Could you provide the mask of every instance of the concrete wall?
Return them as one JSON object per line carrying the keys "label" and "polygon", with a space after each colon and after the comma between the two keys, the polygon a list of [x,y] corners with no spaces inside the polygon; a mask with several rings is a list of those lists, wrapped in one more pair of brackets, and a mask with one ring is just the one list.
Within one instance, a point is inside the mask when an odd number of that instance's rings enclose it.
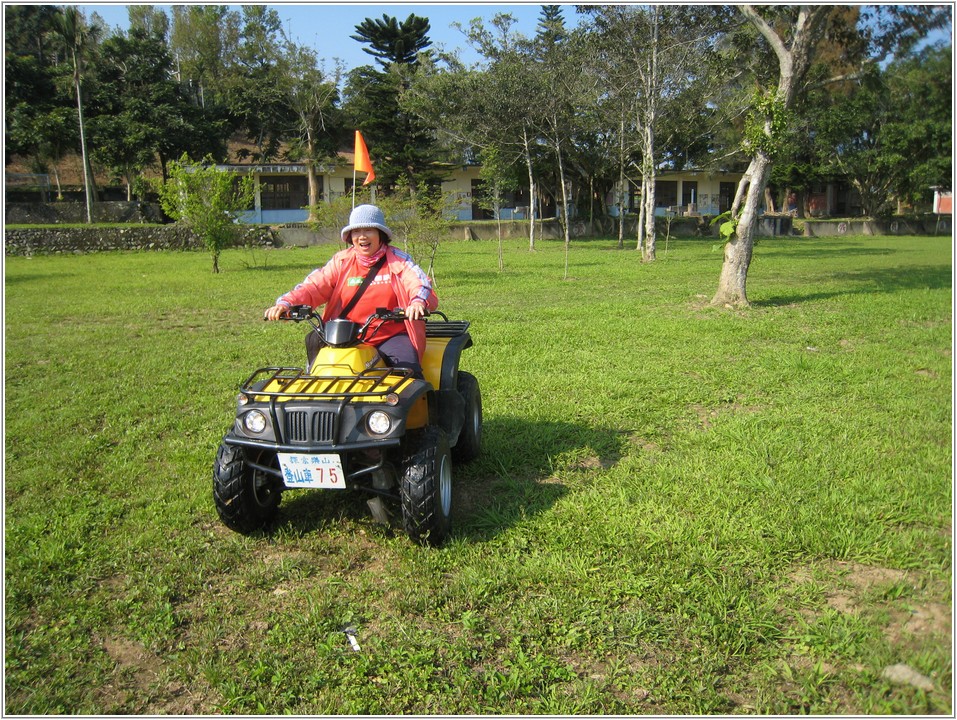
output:
{"label": "concrete wall", "polygon": [[867,220],[811,220],[805,221],[804,235],[814,237],[852,235],[932,235],[936,234],[949,235],[952,229],[952,215],[928,215],[920,218],[898,218]]}
{"label": "concrete wall", "polygon": [[[52,226],[48,228],[5,229],[5,255],[61,254],[66,253],[77,254],[113,250],[191,250],[204,248],[202,241],[187,227],[178,224],[149,226],[131,226],[127,228],[97,228],[93,227],[59,228]],[[273,246],[281,243],[272,230],[264,227],[251,227],[244,230],[240,245],[250,244]]]}

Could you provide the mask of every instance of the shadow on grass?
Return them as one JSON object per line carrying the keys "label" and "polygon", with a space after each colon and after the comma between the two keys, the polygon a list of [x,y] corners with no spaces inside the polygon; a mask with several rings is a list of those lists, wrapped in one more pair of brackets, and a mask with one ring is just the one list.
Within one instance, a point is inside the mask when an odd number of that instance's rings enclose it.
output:
{"label": "shadow on grass", "polygon": [[777,307],[840,296],[857,294],[862,295],[881,293],[891,293],[906,290],[917,290],[928,289],[933,290],[948,289],[952,287],[951,271],[949,267],[937,265],[924,265],[922,266],[904,266],[897,268],[876,269],[854,272],[834,273],[827,277],[822,276],[819,281],[830,284],[835,283],[842,286],[829,291],[776,296],[752,302],[755,307]]}
{"label": "shadow on grass", "polygon": [[[621,434],[613,430],[597,429],[572,422],[528,421],[518,418],[488,419],[483,425],[483,454],[471,463],[453,467],[452,536],[473,541],[485,541],[505,531],[527,517],[545,512],[570,491],[556,475],[556,461],[559,456],[582,458],[579,467],[591,469],[614,465],[620,458]],[[370,496],[362,492],[299,491],[285,494],[277,524],[271,531],[281,528],[303,534],[329,529],[333,524],[363,520],[371,516],[365,502]],[[401,512],[397,503],[387,503],[391,518],[390,532],[402,533]]]}
{"label": "shadow on grass", "polygon": [[803,248],[800,244],[803,239],[792,237],[788,241],[797,241],[796,243],[788,242],[784,244],[776,244],[773,238],[760,238],[757,246],[769,256],[777,256],[792,259],[823,259],[833,257],[833,253],[844,257],[890,255],[896,254],[907,248],[899,250],[888,247],[867,247],[857,243],[839,240],[831,241],[821,241],[815,238],[812,245]]}
{"label": "shadow on grass", "polygon": [[293,275],[297,273],[301,273],[303,278],[318,268],[322,267],[328,261],[317,256],[314,262],[302,262],[270,264],[244,264],[240,267],[236,267],[232,268],[231,272],[254,272],[266,274]]}
{"label": "shadow on grass", "polygon": [[621,436],[618,432],[569,421],[559,422],[505,417],[486,420],[483,430],[483,454],[472,463],[457,470],[453,512],[453,532],[455,536],[473,541],[487,540],[507,530],[527,517],[544,513],[570,491],[566,484],[573,473],[562,472],[569,461],[578,467],[592,469],[614,465],[621,457]]}

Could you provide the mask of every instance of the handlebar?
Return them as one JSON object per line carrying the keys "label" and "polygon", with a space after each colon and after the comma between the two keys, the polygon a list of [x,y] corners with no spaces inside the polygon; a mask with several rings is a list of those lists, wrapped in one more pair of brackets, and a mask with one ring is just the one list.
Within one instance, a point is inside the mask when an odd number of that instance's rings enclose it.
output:
{"label": "handlebar", "polygon": [[[290,307],[287,315],[280,316],[279,320],[299,322],[308,321],[312,319],[321,321],[321,316],[311,305],[298,305]],[[363,327],[367,326],[376,319],[384,321],[402,321],[406,319],[405,311],[401,306],[391,310],[384,308],[377,308],[375,312],[368,317]],[[439,311],[426,311],[424,316],[428,317],[434,315],[438,316],[448,322],[447,316]]]}
{"label": "handlebar", "polygon": [[[309,322],[318,333],[323,337],[323,322],[320,314],[311,305],[298,305],[290,307],[287,314],[279,317],[281,321]],[[393,321],[400,322],[406,320],[406,314],[404,308],[398,307],[391,310],[384,308],[377,308],[375,312],[370,315],[358,331],[356,336],[361,340],[367,340],[366,333],[372,323],[377,320],[383,322]],[[436,315],[448,323],[448,317],[440,311],[431,311],[425,310],[425,317]],[[268,319],[264,316],[264,320]]]}

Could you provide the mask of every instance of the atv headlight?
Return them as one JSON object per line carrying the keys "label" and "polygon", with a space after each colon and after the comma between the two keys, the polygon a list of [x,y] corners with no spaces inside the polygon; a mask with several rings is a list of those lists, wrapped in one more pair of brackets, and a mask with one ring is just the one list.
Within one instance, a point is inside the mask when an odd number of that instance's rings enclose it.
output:
{"label": "atv headlight", "polygon": [[369,416],[367,422],[369,429],[373,434],[380,435],[386,435],[392,428],[392,419],[387,413],[380,411],[374,411]]}
{"label": "atv headlight", "polygon": [[243,425],[246,430],[252,433],[257,434],[261,433],[266,429],[267,423],[266,417],[260,410],[252,410],[243,415]]}

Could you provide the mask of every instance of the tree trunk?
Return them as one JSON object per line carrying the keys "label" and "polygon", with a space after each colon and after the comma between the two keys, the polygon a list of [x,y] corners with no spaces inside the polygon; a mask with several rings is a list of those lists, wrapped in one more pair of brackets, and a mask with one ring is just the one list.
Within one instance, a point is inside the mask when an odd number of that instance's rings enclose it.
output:
{"label": "tree trunk", "polygon": [[504,270],[503,243],[503,238],[501,212],[501,194],[498,183],[496,182],[494,194],[494,201],[495,213],[497,224],[498,250],[498,268],[500,272]]}
{"label": "tree trunk", "polygon": [[55,182],[57,188],[57,192],[56,199],[61,200],[63,199],[61,183],[58,168],[58,164],[55,160],[53,167],[53,171]]}
{"label": "tree trunk", "polygon": [[75,51],[73,54],[75,87],[77,99],[78,117],[81,146],[81,158],[83,167],[87,223],[92,225],[93,203],[93,190],[92,175],[90,168],[86,140],[82,98],[81,77],[79,64],[80,60]]}
{"label": "tree trunk", "polygon": [[639,195],[639,213],[637,225],[637,244],[636,248],[639,252],[643,252],[644,244],[645,218],[646,208],[646,200],[645,198],[647,186],[643,176],[642,183]]}
{"label": "tree trunk", "polygon": [[523,128],[524,153],[527,167],[529,182],[529,204],[528,208],[529,220],[529,251],[535,251],[535,187],[527,128]]}
{"label": "tree trunk", "polygon": [[306,159],[308,206],[307,223],[314,223],[318,222],[318,211],[320,202],[315,164],[315,143],[310,125],[306,121]]}
{"label": "tree trunk", "polygon": [[627,193],[628,186],[626,185],[625,170],[624,136],[625,128],[625,122],[623,116],[620,123],[619,146],[619,181],[618,186],[619,190],[618,195],[618,250],[623,249],[624,245],[623,241],[624,235],[623,227],[624,223],[625,198]]}
{"label": "tree trunk", "polygon": [[[647,188],[645,195],[646,208],[645,213],[645,240],[642,258],[642,262],[654,262],[656,258],[656,240],[655,211],[656,195],[655,191],[656,177],[654,165],[650,163],[646,163],[645,174],[642,182]],[[646,132],[650,135],[650,127]]]}
{"label": "tree trunk", "polygon": [[562,193],[562,211],[560,215],[564,220],[564,229],[565,268],[564,279],[568,279],[568,259],[570,243],[570,232],[568,212],[568,205],[567,184],[565,178],[563,162],[560,143],[556,142],[556,150],[558,161],[559,177]]}
{"label": "tree trunk", "polygon": [[769,187],[765,187],[764,196],[764,201],[765,207],[767,212],[772,213],[776,213],[776,208],[773,196]]}
{"label": "tree trunk", "polygon": [[[738,217],[738,222],[734,233],[724,249],[724,259],[717,292],[710,303],[714,305],[736,308],[749,306],[746,289],[747,275],[753,253],[753,246],[758,218],[758,210],[771,165],[770,159],[764,153],[757,153],[752,160],[750,166],[740,182],[731,211],[732,217]],[[737,213],[744,198],[743,211]]]}
{"label": "tree trunk", "polygon": [[[758,212],[770,172],[771,159],[765,150],[757,149],[747,171],[740,183],[731,211],[731,217],[737,219],[736,228],[725,248],[724,259],[717,291],[711,305],[737,307],[749,306],[746,290],[747,275],[753,251],[753,244],[758,218]],[[792,105],[798,86],[805,76],[812,59],[812,53],[827,14],[831,11],[829,6],[799,6],[793,26],[787,29],[791,36],[790,43],[785,43],[781,36],[761,15],[755,6],[741,5],[738,10],[747,17],[768,43],[777,57],[779,74],[776,97],[785,111]],[[769,114],[765,119],[764,132],[773,145],[781,140],[772,136],[772,118]],[[743,197],[745,197],[743,208],[739,214]],[[743,189],[748,184],[746,196]]]}

